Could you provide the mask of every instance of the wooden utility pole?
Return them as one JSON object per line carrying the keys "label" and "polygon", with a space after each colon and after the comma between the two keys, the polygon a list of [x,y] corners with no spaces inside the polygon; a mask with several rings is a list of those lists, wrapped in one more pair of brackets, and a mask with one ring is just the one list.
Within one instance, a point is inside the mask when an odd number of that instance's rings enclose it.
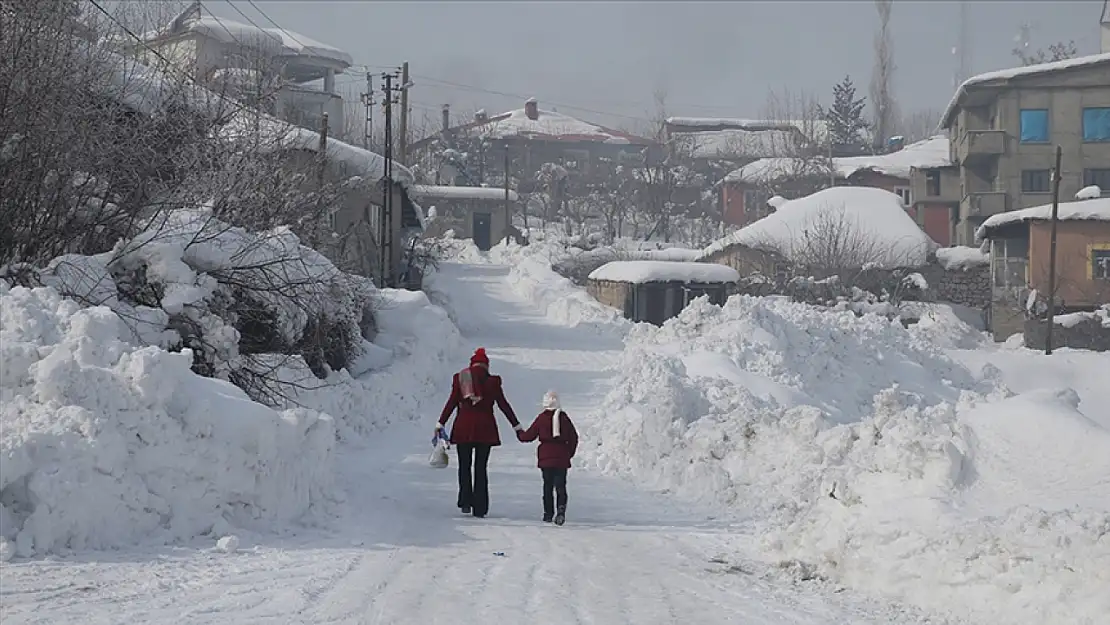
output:
{"label": "wooden utility pole", "polygon": [[1055,322],[1057,240],[1058,207],[1059,201],[1059,188],[1061,180],[1060,170],[1061,166],[1062,148],[1057,146],[1055,156],[1055,166],[1053,170],[1053,194],[1050,227],[1050,251],[1048,285],[1048,304],[1045,355],[1051,355],[1053,348],[1053,333]]}
{"label": "wooden utility pole", "polygon": [[400,136],[399,141],[399,161],[404,164],[408,165],[407,154],[408,130],[409,113],[408,92],[410,84],[409,69],[409,64],[406,60],[402,65],[401,83],[399,131]]}
{"label": "wooden utility pole", "polygon": [[361,94],[365,111],[365,115],[363,144],[363,148],[369,151],[373,151],[372,139],[373,123],[373,116],[374,96],[373,77],[371,73],[367,71],[366,76],[366,92]]}
{"label": "wooden utility pole", "polygon": [[505,231],[506,237],[511,228],[510,178],[510,149],[509,142],[505,140],[504,163],[504,203],[506,220]]}
{"label": "wooden utility pole", "polygon": [[378,286],[382,288],[393,286],[393,273],[395,269],[392,265],[394,245],[393,187],[392,112],[392,105],[396,103],[394,92],[395,88],[393,81],[397,78],[396,74],[382,73],[383,87],[384,129],[385,134],[384,151],[384,174],[381,182],[383,189],[383,203],[379,225],[380,281]]}

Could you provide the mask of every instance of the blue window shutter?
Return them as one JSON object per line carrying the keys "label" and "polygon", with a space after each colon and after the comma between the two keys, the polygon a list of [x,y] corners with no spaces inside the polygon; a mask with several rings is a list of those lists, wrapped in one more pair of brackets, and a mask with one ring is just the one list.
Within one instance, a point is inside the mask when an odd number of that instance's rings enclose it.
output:
{"label": "blue window shutter", "polygon": [[1020,111],[1020,142],[1049,142],[1048,113],[1048,109],[1024,109]]}
{"label": "blue window shutter", "polygon": [[1087,108],[1083,109],[1083,141],[1090,142],[1106,142],[1110,141],[1110,107],[1102,107],[1098,108]]}

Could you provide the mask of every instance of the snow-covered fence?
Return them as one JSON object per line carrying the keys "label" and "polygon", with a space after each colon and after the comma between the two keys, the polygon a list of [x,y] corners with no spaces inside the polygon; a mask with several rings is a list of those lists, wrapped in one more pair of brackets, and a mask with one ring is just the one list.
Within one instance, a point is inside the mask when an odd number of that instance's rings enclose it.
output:
{"label": "snow-covered fence", "polygon": [[[1056,316],[1053,334],[1053,348],[1064,347],[1097,351],[1110,351],[1110,305],[1106,305],[1092,312],[1079,312]],[[1029,318],[1025,320],[1023,340],[1025,347],[1032,349],[1045,349],[1048,324],[1046,319]]]}

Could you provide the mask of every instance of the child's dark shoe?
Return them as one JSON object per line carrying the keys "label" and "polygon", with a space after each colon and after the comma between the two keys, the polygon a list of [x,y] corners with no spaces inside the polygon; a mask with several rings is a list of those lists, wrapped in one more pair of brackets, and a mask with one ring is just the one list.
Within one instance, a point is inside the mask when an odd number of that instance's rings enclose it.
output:
{"label": "child's dark shoe", "polygon": [[554,514],[547,514],[545,513],[542,518],[543,522],[548,523],[552,522]]}
{"label": "child's dark shoe", "polygon": [[560,506],[557,513],[553,519],[555,524],[561,526],[565,523],[565,506]]}

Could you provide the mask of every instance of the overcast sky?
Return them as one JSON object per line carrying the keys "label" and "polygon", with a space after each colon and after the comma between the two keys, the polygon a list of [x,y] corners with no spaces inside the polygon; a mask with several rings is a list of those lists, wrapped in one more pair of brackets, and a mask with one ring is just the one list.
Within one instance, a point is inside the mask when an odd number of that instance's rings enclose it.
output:
{"label": "overcast sky", "polygon": [[[491,113],[520,107],[525,96],[537,96],[542,106],[589,120],[626,127],[652,115],[654,90],[666,89],[669,114],[689,116],[756,117],[762,112],[768,91],[785,88],[810,91],[827,101],[833,84],[849,74],[866,95],[872,62],[872,41],[877,19],[873,2],[632,2],[544,2],[316,1],[307,2],[254,0],[258,8],[283,27],[341,48],[375,71],[408,60],[416,84],[410,94],[417,117],[424,113],[437,117],[441,103],[468,113],[483,107]],[[1101,0],[1038,2],[983,0],[970,3],[971,55],[974,73],[1018,65],[1011,52],[1022,23],[1031,25],[1032,48],[1073,39],[1082,54],[1098,53]],[[952,94],[960,11],[958,2],[895,0],[892,21],[898,98],[904,109],[943,107]],[[226,1],[208,0],[204,5],[218,16],[244,20]],[[340,87],[355,98],[365,82],[362,74],[342,78]],[[264,26],[271,25],[245,0],[235,0],[235,6]]]}

